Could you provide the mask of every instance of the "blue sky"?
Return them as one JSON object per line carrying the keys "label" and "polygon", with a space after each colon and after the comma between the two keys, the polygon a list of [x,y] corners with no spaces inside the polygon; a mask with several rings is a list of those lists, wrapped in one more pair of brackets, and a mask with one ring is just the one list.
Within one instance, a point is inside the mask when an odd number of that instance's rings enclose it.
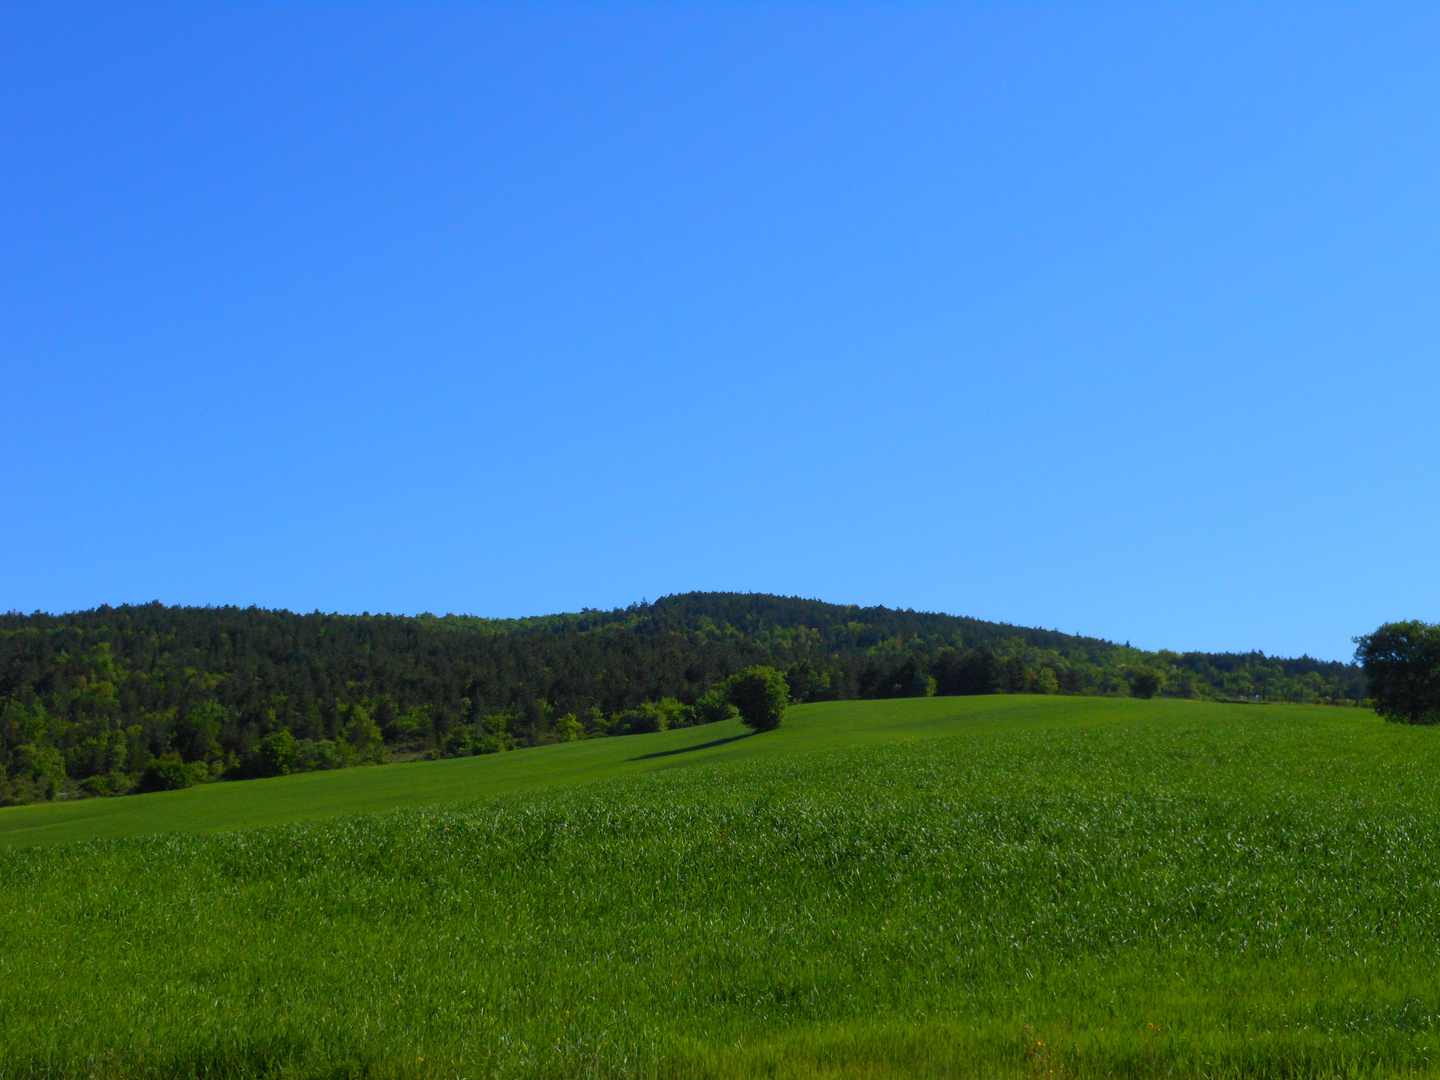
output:
{"label": "blue sky", "polygon": [[61,610],[137,601],[514,615],[617,605],[687,589],[754,590],[966,614],[1162,646],[1348,657],[1350,637],[1390,618],[1440,619],[1440,52],[1440,8],[1372,5],[1017,5],[0,6],[0,610]]}

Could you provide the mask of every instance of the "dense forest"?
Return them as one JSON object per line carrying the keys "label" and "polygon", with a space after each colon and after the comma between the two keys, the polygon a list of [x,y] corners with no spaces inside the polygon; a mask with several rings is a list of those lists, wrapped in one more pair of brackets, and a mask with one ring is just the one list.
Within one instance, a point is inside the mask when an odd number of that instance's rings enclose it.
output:
{"label": "dense forest", "polygon": [[760,594],[692,593],[619,609],[511,620],[459,616],[327,615],[257,609],[124,606],[57,615],[0,615],[0,804],[179,787],[198,782],[395,760],[495,752],[557,741],[631,733],[727,716],[713,689],[749,664],[768,664],[784,672],[794,701],[997,693],[1169,696],[1228,700],[1355,703],[1365,694],[1362,671],[1353,664],[1241,654],[1146,652],[1108,641],[941,614],[839,605]]}

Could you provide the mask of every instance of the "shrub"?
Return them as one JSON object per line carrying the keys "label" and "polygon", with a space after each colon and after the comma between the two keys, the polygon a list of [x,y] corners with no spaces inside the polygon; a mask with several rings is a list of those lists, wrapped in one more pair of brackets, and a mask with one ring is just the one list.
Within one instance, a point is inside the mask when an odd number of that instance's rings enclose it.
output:
{"label": "shrub", "polygon": [[788,688],[784,675],[772,667],[756,665],[733,677],[727,682],[728,697],[739,713],[743,723],[757,732],[772,730],[779,726],[789,702]]}
{"label": "shrub", "polygon": [[583,720],[587,737],[605,736],[611,734],[612,724],[610,720],[606,718],[602,710],[597,706],[592,706]]}
{"label": "shrub", "polygon": [[674,698],[664,698],[657,702],[646,702],[636,708],[617,714],[614,719],[613,730],[615,734],[636,734],[662,731],[677,727],[687,726],[694,712]]}
{"label": "shrub", "polygon": [[485,754],[505,751],[512,748],[513,740],[509,728],[514,716],[507,710],[500,710],[482,716],[475,726],[472,741],[472,752],[476,754]]}
{"label": "shrub", "polygon": [[386,759],[382,734],[380,729],[366,709],[356,706],[351,709],[349,721],[344,733],[344,739],[354,749],[358,764],[383,763]]}
{"label": "shrub", "polygon": [[727,687],[720,685],[712,688],[698,698],[693,709],[697,724],[708,724],[731,719],[738,715],[738,711],[729,699]]}
{"label": "shrub", "polygon": [[307,739],[297,741],[293,771],[299,772],[318,771],[344,768],[358,764],[358,755],[354,747],[344,740],[333,741],[327,740],[311,741]]}
{"label": "shrub", "polygon": [[209,769],[202,763],[188,764],[182,761],[179,755],[172,753],[151,762],[145,769],[135,787],[137,794],[187,788],[209,777]]}
{"label": "shrub", "polygon": [[288,729],[283,728],[263,738],[256,748],[254,767],[255,774],[261,776],[272,776],[285,775],[293,771],[298,753],[298,743]]}
{"label": "shrub", "polygon": [[554,727],[554,735],[557,741],[563,742],[580,740],[585,737],[585,729],[574,713],[569,713],[556,720]]}
{"label": "shrub", "polygon": [[130,777],[123,772],[115,771],[107,774],[98,774],[87,778],[79,784],[79,790],[86,795],[99,796],[107,796],[124,794],[131,789],[133,785]]}
{"label": "shrub", "polygon": [[66,783],[66,776],[63,757],[57,749],[43,743],[28,743],[18,746],[14,751],[9,772],[12,783],[10,797],[13,802],[28,802],[40,799],[51,800]]}
{"label": "shrub", "polygon": [[413,742],[424,739],[432,733],[433,729],[430,706],[416,705],[402,715],[397,716],[383,727],[383,735],[386,742]]}

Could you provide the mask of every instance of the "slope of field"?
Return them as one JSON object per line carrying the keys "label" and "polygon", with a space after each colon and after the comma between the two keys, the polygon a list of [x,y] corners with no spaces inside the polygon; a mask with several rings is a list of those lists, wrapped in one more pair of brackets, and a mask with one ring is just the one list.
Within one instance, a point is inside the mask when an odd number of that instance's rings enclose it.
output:
{"label": "slope of field", "polygon": [[626,733],[633,727],[633,709],[671,697],[688,706],[748,665],[768,664],[782,671],[796,703],[1031,692],[1115,697],[1146,686],[1157,696],[1186,699],[1330,704],[1364,698],[1364,676],[1357,665],[1251,654],[1150,653],[1106,641],[949,615],[841,605],[759,594],[691,593],[622,608],[506,621],[463,616],[309,615],[259,609],[125,606],[58,615],[0,613],[0,806],[130,792],[154,761],[174,755],[212,775],[270,775],[262,740],[285,730],[298,741],[295,772],[393,754],[457,757],[484,750],[547,745],[578,724],[591,736]]}
{"label": "slope of field", "polygon": [[[0,1077],[267,1077],[1390,1076],[1434,1075],[1440,1004],[1440,732],[1382,724],[1363,710],[1006,698],[989,702],[893,701],[800,710],[781,732],[666,757],[644,757],[711,740],[711,729],[605,741],[627,754],[602,760],[590,746],[352,773],[446,777],[450,795],[512,789],[467,802],[203,835],[177,834],[0,850]],[[340,787],[304,806],[275,784],[231,785],[299,815],[346,809]],[[173,829],[185,814],[166,810],[151,823]],[[216,828],[202,813],[194,800],[190,824]]]}
{"label": "slope of field", "polygon": [[648,735],[560,744],[503,754],[332,771],[234,783],[219,783],[178,791],[111,799],[95,799],[0,809],[0,846],[32,845],[179,831],[207,832],[470,799],[508,792],[749,757],[953,734],[968,725],[1114,720],[1139,707],[1146,714],[1179,708],[1179,715],[1223,715],[1226,707],[1185,703],[1178,705],[1119,700],[1007,695],[1003,696],[825,703],[792,707],[781,730],[754,737],[737,721]]}

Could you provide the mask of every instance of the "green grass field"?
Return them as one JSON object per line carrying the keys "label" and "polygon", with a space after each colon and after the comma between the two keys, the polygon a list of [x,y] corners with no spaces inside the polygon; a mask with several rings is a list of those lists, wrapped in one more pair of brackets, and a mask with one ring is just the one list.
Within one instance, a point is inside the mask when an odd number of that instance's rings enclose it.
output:
{"label": "green grass field", "polygon": [[728,725],[467,759],[214,786],[164,795],[0,811],[0,1060],[0,1077],[289,1077],[1394,1076],[1435,1074],[1440,993],[1440,732],[1387,725],[1361,710],[1014,697],[845,703],[794,708],[780,732],[746,738]]}
{"label": "green grass field", "polygon": [[467,800],[505,793],[755,757],[953,735],[973,725],[1058,723],[1107,718],[1139,703],[1089,698],[1042,698],[1003,696],[987,698],[942,698],[894,702],[844,702],[791,708],[781,730],[753,738],[738,721],[646,736],[596,740],[531,749],[518,753],[315,773],[241,783],[224,783],[144,796],[0,808],[0,846],[36,845],[169,832],[209,832]]}

